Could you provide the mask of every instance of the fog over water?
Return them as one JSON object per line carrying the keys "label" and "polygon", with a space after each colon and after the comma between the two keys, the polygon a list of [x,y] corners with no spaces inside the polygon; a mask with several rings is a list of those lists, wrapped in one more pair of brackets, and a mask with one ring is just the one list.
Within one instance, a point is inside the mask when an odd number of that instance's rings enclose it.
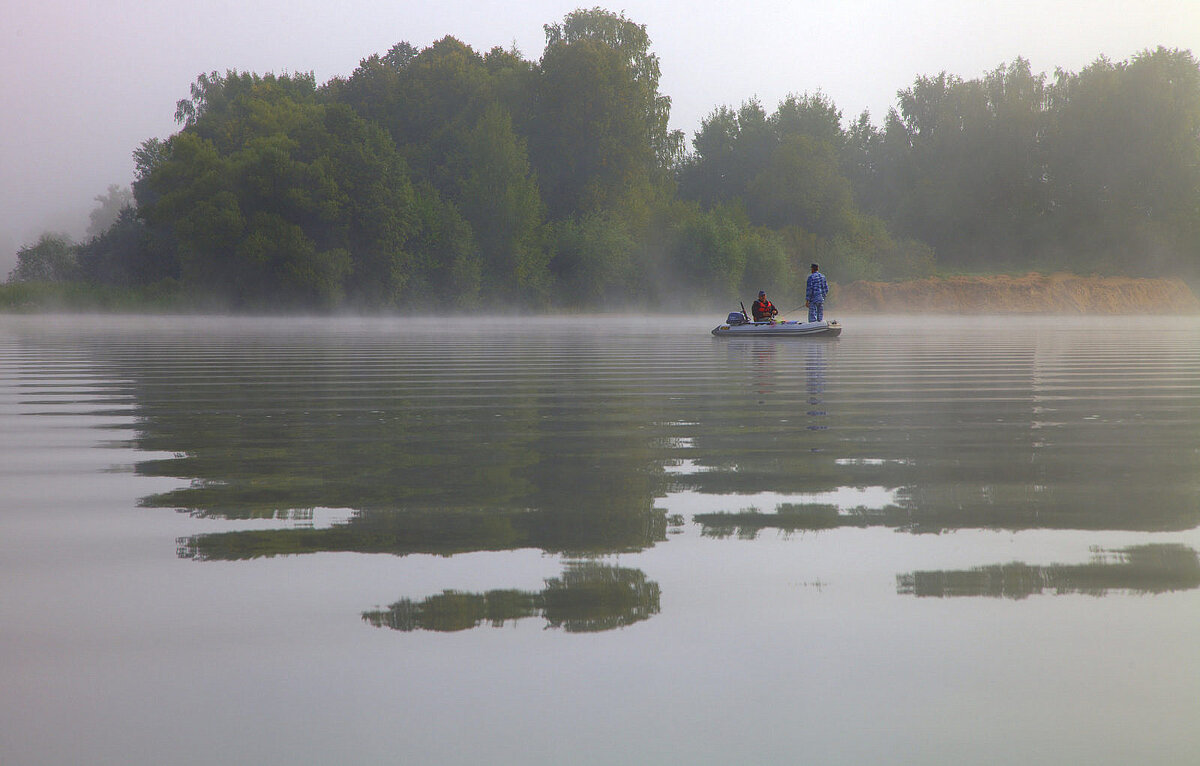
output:
{"label": "fog over water", "polygon": [[[126,185],[133,179],[132,151],[146,138],[168,136],[178,129],[173,120],[175,103],[200,73],[233,69],[261,72],[313,72],[319,82],[352,72],[361,59],[407,39],[419,48],[450,34],[479,50],[515,44],[528,59],[537,60],[544,44],[542,25],[559,21],[579,3],[541,0],[515,8],[468,0],[430,4],[357,1],[339,5],[267,2],[214,9],[171,1],[145,6],[123,0],[92,5],[50,0],[11,5],[0,33],[0,105],[0,274],[6,275],[15,263],[15,251],[48,230],[82,237],[94,199],[111,184]],[[1019,55],[1029,58],[1035,71],[1077,70],[1103,54],[1116,61],[1153,46],[1195,48],[1200,31],[1200,7],[1188,0],[1070,2],[1061,0],[997,3],[920,0],[886,3],[664,3],[641,0],[612,7],[647,27],[662,65],[661,91],[673,99],[671,124],[690,135],[712,108],[757,97],[769,108],[789,93],[825,91],[849,118],[868,108],[878,122],[894,102],[896,90],[909,86],[916,76],[945,70],[969,79]]]}

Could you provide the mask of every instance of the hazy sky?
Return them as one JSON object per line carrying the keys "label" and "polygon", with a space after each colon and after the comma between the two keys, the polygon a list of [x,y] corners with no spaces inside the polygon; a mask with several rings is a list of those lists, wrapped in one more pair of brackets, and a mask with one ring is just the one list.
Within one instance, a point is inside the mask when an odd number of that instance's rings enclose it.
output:
{"label": "hazy sky", "polygon": [[[0,280],[15,263],[15,251],[49,229],[81,237],[96,197],[110,184],[129,185],[133,170],[131,152],[145,139],[174,133],[174,105],[200,73],[209,71],[314,72],[318,83],[352,72],[362,58],[405,40],[420,48],[451,34],[479,51],[516,44],[528,60],[539,59],[544,43],[543,24],[556,22],[576,7],[600,4],[547,0],[504,3],[481,0],[348,0],[320,3],[309,0],[157,0],[149,3],[130,0],[7,1],[0,28]],[[604,6],[646,26],[662,65],[661,91],[673,99],[672,125],[691,136],[705,115],[721,103],[735,106],[756,95],[770,112],[786,94],[823,90],[850,118],[869,108],[877,125],[897,93],[919,76],[943,71],[971,79],[1020,55],[1030,59],[1035,72],[1077,71],[1102,54],[1117,61],[1157,44],[1200,52],[1200,0],[740,0],[624,0]]]}

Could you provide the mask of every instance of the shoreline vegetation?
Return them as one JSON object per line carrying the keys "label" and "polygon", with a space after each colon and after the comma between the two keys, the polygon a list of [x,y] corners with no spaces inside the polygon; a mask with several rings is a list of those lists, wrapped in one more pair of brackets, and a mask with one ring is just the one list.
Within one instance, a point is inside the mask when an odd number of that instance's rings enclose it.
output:
{"label": "shoreline vegetation", "polygon": [[[1175,277],[1200,286],[1200,64],[1190,51],[1157,47],[1116,63],[1102,57],[1079,72],[1038,73],[1021,57],[970,80],[942,72],[916,78],[886,115],[845,115],[823,91],[790,94],[777,104],[716,105],[690,138],[669,127],[671,99],[659,90],[660,62],[645,26],[609,10],[579,9],[544,27],[547,41],[539,59],[498,47],[479,52],[450,35],[422,49],[404,41],[363,59],[353,72],[319,83],[313,74],[202,73],[176,106],[177,133],[132,148],[136,172],[128,189],[112,185],[91,216],[86,243],[49,233],[19,250],[0,309],[335,314],[553,314],[629,310],[655,314],[727,307],[766,288],[778,305],[802,303],[811,263],[835,284],[830,309],[852,312],[1158,313],[1197,310],[1195,298]],[[956,277],[954,273],[1027,276]]]}
{"label": "shoreline vegetation", "polygon": [[928,278],[891,283],[856,281],[838,289],[830,296],[830,307],[846,313],[1040,314],[1085,315],[1157,314],[1164,315],[1200,313],[1200,300],[1183,280],[1175,278],[1140,278],[1029,273],[1022,275],[955,276]]}
{"label": "shoreline vegetation", "polygon": [[[1200,299],[1183,280],[1175,278],[1140,278],[1028,273],[1021,275],[950,276],[890,282],[856,281],[841,285],[833,282],[827,310],[843,314],[916,314],[1187,315],[1200,314]],[[229,307],[201,301],[177,284],[160,284],[147,288],[118,288],[79,283],[29,282],[0,284],[0,313],[29,314],[54,312],[159,314],[198,314],[229,311]],[[556,312],[539,310],[538,317]],[[708,309],[719,314],[720,307]],[[362,313],[379,315],[377,310]]]}

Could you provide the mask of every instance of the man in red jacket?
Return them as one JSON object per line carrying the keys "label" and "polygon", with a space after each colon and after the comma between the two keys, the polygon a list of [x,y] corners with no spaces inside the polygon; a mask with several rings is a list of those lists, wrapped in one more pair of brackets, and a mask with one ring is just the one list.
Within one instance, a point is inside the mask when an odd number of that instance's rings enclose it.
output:
{"label": "man in red jacket", "polygon": [[758,298],[752,305],[751,310],[755,321],[773,321],[773,317],[779,313],[773,303],[768,300],[764,291],[759,291]]}

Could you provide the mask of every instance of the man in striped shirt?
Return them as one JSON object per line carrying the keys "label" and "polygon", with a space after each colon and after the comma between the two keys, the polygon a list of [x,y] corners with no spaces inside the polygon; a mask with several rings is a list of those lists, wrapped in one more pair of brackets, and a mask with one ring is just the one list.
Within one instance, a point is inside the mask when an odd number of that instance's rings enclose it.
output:
{"label": "man in striped shirt", "polygon": [[818,265],[814,262],[811,266],[811,274],[807,277],[806,292],[806,301],[805,305],[809,310],[807,319],[811,322],[823,320],[823,304],[829,290],[826,278],[818,270]]}

